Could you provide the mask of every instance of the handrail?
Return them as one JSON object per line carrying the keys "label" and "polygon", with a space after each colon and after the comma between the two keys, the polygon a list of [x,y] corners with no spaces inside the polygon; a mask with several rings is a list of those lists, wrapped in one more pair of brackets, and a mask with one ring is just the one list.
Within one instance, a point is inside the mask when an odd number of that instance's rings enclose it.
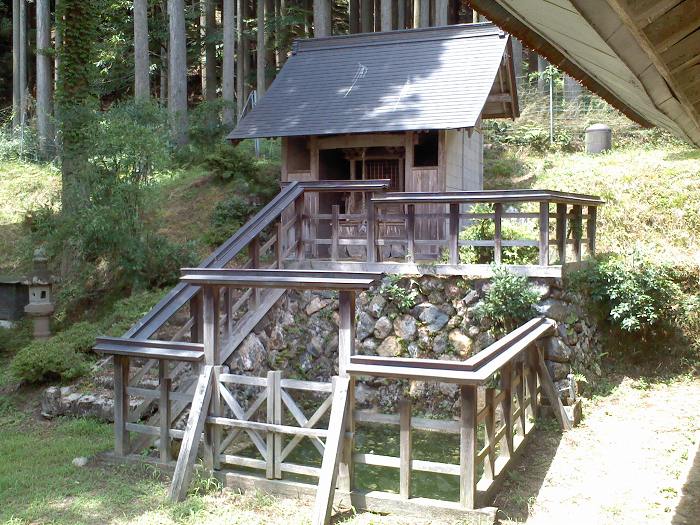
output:
{"label": "handrail", "polygon": [[[291,204],[303,194],[304,190],[300,183],[294,182],[285,187],[264,207],[251,219],[208,257],[200,263],[199,268],[223,268],[230,262],[258,235],[278,217]],[[137,323],[124,334],[123,338],[140,339],[147,339],[159,330],[168,319],[191,299],[199,290],[198,286],[180,282]]]}
{"label": "handrail", "polygon": [[494,203],[540,201],[545,201],[553,203],[585,205],[594,206],[605,204],[603,200],[598,196],[549,190],[527,189],[523,190],[496,190],[474,191],[459,191],[435,193],[409,192],[395,192],[387,193],[380,197],[374,197],[370,200],[374,203],[389,204],[394,203],[398,204],[425,203],[471,203],[490,202]]}
{"label": "handrail", "polygon": [[288,182],[282,182],[280,187],[284,188],[292,184],[299,184],[305,191],[316,192],[331,192],[335,191],[350,192],[366,192],[387,190],[391,183],[390,179],[375,179],[371,180],[326,180],[310,181]]}

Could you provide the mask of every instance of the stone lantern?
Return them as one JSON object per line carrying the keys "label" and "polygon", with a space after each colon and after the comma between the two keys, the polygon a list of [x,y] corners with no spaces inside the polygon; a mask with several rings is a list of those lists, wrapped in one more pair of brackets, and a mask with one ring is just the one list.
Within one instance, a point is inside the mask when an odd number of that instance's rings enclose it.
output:
{"label": "stone lantern", "polygon": [[23,282],[28,286],[29,296],[29,302],[25,307],[24,311],[33,321],[33,335],[35,339],[43,340],[47,339],[51,336],[50,325],[50,320],[55,308],[51,298],[52,285],[54,281],[48,270],[48,260],[43,249],[40,248],[34,251],[33,266],[33,273]]}

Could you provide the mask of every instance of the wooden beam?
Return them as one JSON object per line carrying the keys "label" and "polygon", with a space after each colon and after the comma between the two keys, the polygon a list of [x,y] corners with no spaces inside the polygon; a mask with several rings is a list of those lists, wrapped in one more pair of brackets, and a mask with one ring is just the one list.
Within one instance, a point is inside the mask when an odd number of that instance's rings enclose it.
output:
{"label": "wooden beam", "polygon": [[316,146],[318,150],[366,147],[399,147],[404,145],[404,134],[378,133],[365,133],[367,134],[343,135],[316,139]]}
{"label": "wooden beam", "polygon": [[536,352],[537,358],[537,368],[539,380],[542,388],[542,391],[548,399],[556,418],[562,430],[570,430],[573,426],[566,412],[557,392],[554,384],[545,365],[542,348],[534,345],[530,352]]}
{"label": "wooden beam", "polygon": [[129,434],[125,427],[128,419],[129,401],[127,390],[129,379],[129,358],[119,355],[115,355],[113,359],[114,363],[114,421],[115,443],[115,454],[119,456],[126,456],[129,452]]}
{"label": "wooden beam", "polygon": [[411,400],[402,398],[399,402],[400,424],[400,494],[403,499],[409,499],[411,496],[411,478],[412,444],[411,417]]}
{"label": "wooden beam", "polygon": [[461,410],[460,415],[460,504],[467,509],[474,509],[476,504],[476,478],[477,474],[476,465],[477,439],[477,388],[473,386],[461,386],[460,391]]}
{"label": "wooden beam", "polygon": [[700,27],[700,3],[696,0],[685,0],[657,18],[643,29],[644,34],[649,38],[649,40],[654,46],[657,53],[663,52]]}
{"label": "wooden beam", "polygon": [[182,442],[169,493],[170,499],[175,502],[181,501],[185,499],[194,468],[199,443],[207,416],[212,387],[213,365],[205,365],[197,383],[184,436]]}
{"label": "wooden beam", "polygon": [[630,6],[630,11],[634,20],[640,27],[644,27],[683,1],[684,0],[634,0],[634,7]]}
{"label": "wooden beam", "polygon": [[349,377],[333,377],[333,403],[329,423],[329,432],[326,442],[314,507],[312,517],[312,525],[325,525],[329,523],[334,496],[338,467],[338,458],[342,450],[346,425],[347,403],[349,384]]}

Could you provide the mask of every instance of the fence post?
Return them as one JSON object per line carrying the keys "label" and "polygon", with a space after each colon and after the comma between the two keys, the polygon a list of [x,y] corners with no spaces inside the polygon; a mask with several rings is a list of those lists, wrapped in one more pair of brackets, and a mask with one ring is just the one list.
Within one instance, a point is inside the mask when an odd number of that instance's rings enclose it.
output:
{"label": "fence post", "polygon": [[494,206],[494,264],[501,264],[502,260],[502,225],[503,205],[500,203],[495,203]]}
{"label": "fence post", "polygon": [[161,462],[166,463],[171,460],[171,450],[170,427],[171,416],[170,397],[170,392],[172,381],[168,373],[168,362],[165,360],[159,360],[159,402],[158,409],[160,417],[160,442],[159,446]]}
{"label": "fence post", "polygon": [[205,360],[205,364],[212,365],[218,365],[220,357],[219,312],[219,288],[216,286],[206,285],[202,287],[203,293],[203,339]]}
{"label": "fence post", "polygon": [[559,264],[564,265],[566,262],[567,229],[567,205],[558,203],[556,207],[556,212],[557,216],[556,221],[556,239],[559,258]]}
{"label": "fence post", "polygon": [[484,477],[489,480],[494,480],[496,471],[495,458],[496,447],[495,438],[495,388],[486,388],[485,393],[485,402],[486,412],[484,421],[485,431],[485,438],[488,445],[487,459],[484,463]]}
{"label": "fence post", "polygon": [[450,264],[459,264],[459,234],[460,216],[459,203],[451,203],[449,206],[449,256]]}
{"label": "fence post", "polygon": [[477,387],[472,385],[460,386],[461,411],[460,418],[460,504],[467,509],[475,509],[476,499],[476,472],[477,436]]}
{"label": "fence post", "polygon": [[539,263],[541,266],[545,266],[549,265],[549,201],[540,202],[539,217]]}
{"label": "fence post", "polygon": [[501,368],[500,388],[505,393],[501,405],[503,418],[505,426],[505,434],[501,443],[500,452],[500,456],[506,461],[513,455],[513,441],[512,392],[512,384],[513,380],[512,369],[512,362],[509,362]]}
{"label": "fence post", "polygon": [[190,332],[190,337],[192,342],[201,342],[203,335],[202,331],[203,327],[202,318],[202,292],[200,291],[191,298],[189,302],[190,314],[193,319],[193,323]]}
{"label": "fence post", "polygon": [[[355,330],[355,304],[356,296],[354,291],[339,291],[339,376],[347,378],[347,367],[354,352]],[[350,377],[348,386],[345,422],[346,422],[346,430],[343,447],[338,469],[338,485],[341,491],[351,493],[353,486],[353,470],[352,459],[354,435],[354,392],[355,385],[354,378]]]}
{"label": "fence post", "polygon": [[114,418],[115,440],[115,454],[118,456],[126,456],[129,452],[129,434],[126,429],[126,425],[128,418],[129,403],[127,390],[129,379],[129,372],[130,362],[128,357],[124,356],[115,355],[113,359],[114,363]]}
{"label": "fence post", "polygon": [[304,226],[305,202],[305,195],[301,194],[295,201],[295,223],[294,227],[296,247],[296,256],[299,261],[304,259],[305,248],[303,236]]}
{"label": "fence post", "polygon": [[377,261],[376,232],[376,220],[375,213],[376,211],[370,195],[366,200],[367,212],[367,263],[373,263]]}
{"label": "fence post", "polygon": [[411,481],[412,443],[411,420],[411,401],[407,399],[402,399],[399,401],[400,423],[400,495],[402,499],[409,499],[411,496]]}
{"label": "fence post", "polygon": [[336,204],[332,206],[331,233],[331,261],[338,261],[339,251],[339,205]]}
{"label": "fence post", "polygon": [[415,262],[415,204],[407,204],[407,222],[406,226],[407,244],[407,258],[409,262]]}
{"label": "fence post", "polygon": [[583,227],[582,220],[582,205],[572,205],[572,233],[575,258],[577,262],[581,262],[582,251],[581,253],[582,245],[582,231]]}
{"label": "fence post", "polygon": [[587,213],[588,214],[587,221],[587,236],[588,252],[590,257],[594,257],[596,249],[596,239],[597,217],[597,206],[587,206]]}

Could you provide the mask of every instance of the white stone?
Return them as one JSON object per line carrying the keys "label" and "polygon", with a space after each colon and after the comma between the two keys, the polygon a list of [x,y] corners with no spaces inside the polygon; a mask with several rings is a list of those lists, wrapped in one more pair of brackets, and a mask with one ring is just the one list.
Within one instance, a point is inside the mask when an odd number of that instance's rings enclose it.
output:
{"label": "white stone", "polygon": [[78,467],[83,467],[87,465],[88,461],[89,461],[87,457],[77,457],[72,460],[72,462],[73,466]]}

